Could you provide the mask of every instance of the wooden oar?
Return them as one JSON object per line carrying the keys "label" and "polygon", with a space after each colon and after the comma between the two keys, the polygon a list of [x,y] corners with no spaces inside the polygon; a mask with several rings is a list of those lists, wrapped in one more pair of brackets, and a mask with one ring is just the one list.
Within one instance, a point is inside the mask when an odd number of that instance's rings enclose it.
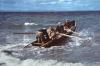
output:
{"label": "wooden oar", "polygon": [[23,33],[16,33],[18,32],[12,34],[37,34],[33,32],[34,33],[29,32],[31,33],[27,32]]}
{"label": "wooden oar", "polygon": [[65,36],[72,38],[77,38],[81,40],[85,40],[83,38],[75,36],[68,35],[61,33],[58,34]]}
{"label": "wooden oar", "polygon": [[72,29],[64,29],[68,32],[73,32],[71,33],[75,34],[79,36],[79,33],[71,30]]}
{"label": "wooden oar", "polygon": [[76,36],[67,35],[62,33],[60,33],[60,35],[67,36],[67,37],[76,38],[80,40],[91,40],[90,36],[89,38],[84,38]]}
{"label": "wooden oar", "polygon": [[23,47],[26,48],[32,47],[32,44],[29,44],[27,45]]}

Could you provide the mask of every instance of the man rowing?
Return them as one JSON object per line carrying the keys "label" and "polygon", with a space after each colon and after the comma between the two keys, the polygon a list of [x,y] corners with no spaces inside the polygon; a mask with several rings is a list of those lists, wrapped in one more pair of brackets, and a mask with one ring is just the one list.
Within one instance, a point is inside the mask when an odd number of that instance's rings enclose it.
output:
{"label": "man rowing", "polygon": [[47,29],[45,28],[43,28],[41,29],[36,32],[36,38],[38,43],[45,43],[48,39],[49,41],[49,35],[48,37]]}
{"label": "man rowing", "polygon": [[64,31],[65,29],[66,33],[70,33],[69,34],[73,32],[71,31],[74,31],[76,27],[75,22],[74,20],[70,21],[71,20],[67,20],[65,21],[63,27],[64,25]]}
{"label": "man rowing", "polygon": [[[76,25],[75,26],[75,21],[74,20],[72,21],[68,20],[66,21],[62,24],[61,22],[58,22],[57,26],[52,27],[51,25],[48,29],[45,28],[44,30],[44,28],[37,31],[36,34],[36,38],[37,40],[31,43],[31,45],[36,46],[48,47],[53,46],[56,44],[57,45],[59,45],[59,43],[65,41],[67,37],[68,39],[69,35],[71,35],[75,29]],[[24,47],[26,47],[30,46],[28,45],[26,46]]]}
{"label": "man rowing", "polygon": [[58,22],[57,26],[55,27],[49,27],[48,29],[44,28],[37,31],[36,34],[36,38],[38,43],[44,43],[51,39],[52,40],[58,37],[56,36],[59,35],[62,33],[62,34],[65,33],[67,34],[70,33],[68,34],[72,33],[72,30],[75,30],[75,26],[73,25],[75,25],[75,21],[66,20],[63,25],[61,22]]}
{"label": "man rowing", "polygon": [[56,32],[61,33],[65,32],[64,31],[64,27],[61,22],[58,22],[57,26],[56,27]]}
{"label": "man rowing", "polygon": [[54,38],[55,40],[56,35],[56,31],[54,27],[49,27],[47,30],[48,36],[49,34],[49,39],[53,40]]}

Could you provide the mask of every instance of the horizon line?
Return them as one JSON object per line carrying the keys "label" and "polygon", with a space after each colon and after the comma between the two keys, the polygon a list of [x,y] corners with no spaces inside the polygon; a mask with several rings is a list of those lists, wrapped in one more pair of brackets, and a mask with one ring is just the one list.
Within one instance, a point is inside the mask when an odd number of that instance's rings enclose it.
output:
{"label": "horizon line", "polygon": [[75,11],[0,11],[1,12],[99,12],[100,10],[77,10]]}

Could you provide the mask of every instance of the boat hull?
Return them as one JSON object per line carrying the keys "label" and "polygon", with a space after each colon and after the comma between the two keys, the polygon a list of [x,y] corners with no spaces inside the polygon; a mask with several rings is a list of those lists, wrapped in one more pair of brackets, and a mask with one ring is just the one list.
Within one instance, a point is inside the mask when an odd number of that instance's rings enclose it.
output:
{"label": "boat hull", "polygon": [[65,36],[62,36],[58,38],[53,40],[50,40],[46,43],[42,44],[43,43],[38,43],[35,41],[31,43],[33,46],[38,46],[47,48],[53,46],[60,46],[66,44],[66,41],[67,43],[70,38]]}

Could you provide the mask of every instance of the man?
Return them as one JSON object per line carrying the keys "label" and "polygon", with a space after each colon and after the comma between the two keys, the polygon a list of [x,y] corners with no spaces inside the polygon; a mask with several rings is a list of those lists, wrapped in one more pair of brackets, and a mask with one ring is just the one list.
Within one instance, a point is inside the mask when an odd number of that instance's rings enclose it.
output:
{"label": "man", "polygon": [[42,28],[42,29],[38,31],[44,32],[43,33],[45,40],[49,39],[48,32],[47,34],[47,29],[46,28]]}
{"label": "man", "polygon": [[73,26],[75,26],[75,20],[69,21],[71,20],[66,20],[64,23],[64,28],[69,29]]}
{"label": "man", "polygon": [[56,27],[56,31],[59,33],[63,33],[64,31],[64,26],[60,23],[62,22],[58,22],[58,25]]}
{"label": "man", "polygon": [[44,43],[44,37],[43,32],[39,31],[37,31],[36,34],[36,38],[38,43]]}
{"label": "man", "polygon": [[45,28],[43,28],[39,30],[38,29],[37,36],[39,36],[39,40],[41,37],[41,41],[44,43],[49,40],[49,35],[48,37],[47,29]]}
{"label": "man", "polygon": [[54,28],[53,27],[49,27],[47,30],[47,32],[50,40],[51,38],[51,40],[55,39],[56,35],[56,32]]}
{"label": "man", "polygon": [[64,23],[64,31],[65,29],[66,33],[70,33],[75,30],[76,25],[75,27],[75,21],[74,20],[70,21],[71,20],[66,20]]}

